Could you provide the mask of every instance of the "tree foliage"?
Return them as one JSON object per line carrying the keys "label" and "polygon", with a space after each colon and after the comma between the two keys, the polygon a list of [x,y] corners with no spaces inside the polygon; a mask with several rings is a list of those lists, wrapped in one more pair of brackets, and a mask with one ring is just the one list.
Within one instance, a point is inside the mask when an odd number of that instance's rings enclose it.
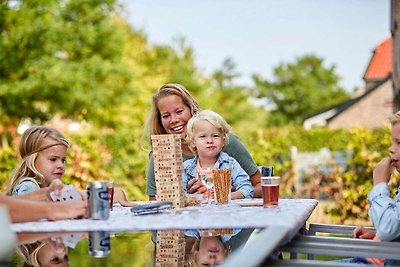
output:
{"label": "tree foliage", "polygon": [[293,63],[283,63],[274,68],[275,81],[270,81],[262,78],[258,75],[254,75],[253,79],[256,85],[256,96],[260,98],[265,97],[270,102],[273,109],[271,112],[271,121],[275,124],[284,124],[290,121],[299,123],[307,116],[322,110],[323,109],[339,103],[348,98],[348,96],[344,89],[339,86],[339,77],[336,75],[334,66],[325,67],[323,63],[323,59],[313,55],[307,55],[299,58]]}
{"label": "tree foliage", "polygon": [[0,23],[1,27],[0,42],[0,113],[11,123],[18,125],[22,118],[30,118],[36,121],[46,121],[55,114],[60,113],[70,117],[95,121],[99,120],[103,123],[107,123],[102,115],[103,108],[117,105],[131,91],[128,85],[131,79],[131,73],[121,61],[125,37],[115,17],[116,4],[114,0],[100,1],[79,0],[69,1],[48,1],[2,1],[0,5]]}

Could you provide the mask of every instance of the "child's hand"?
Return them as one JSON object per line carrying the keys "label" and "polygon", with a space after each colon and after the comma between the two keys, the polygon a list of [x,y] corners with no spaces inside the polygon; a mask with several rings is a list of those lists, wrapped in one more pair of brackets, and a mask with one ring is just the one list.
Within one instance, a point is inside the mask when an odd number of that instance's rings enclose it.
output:
{"label": "child's hand", "polygon": [[[214,199],[214,190],[212,189],[210,189],[210,198],[213,199]],[[208,193],[207,190],[204,194],[203,192],[203,196],[206,200],[208,197]]]}
{"label": "child's hand", "polygon": [[[50,195],[50,193],[54,191],[54,192],[56,196],[60,196],[61,194],[61,190],[64,188],[65,184],[63,184],[61,180],[57,179],[56,179],[54,180],[53,180],[47,189],[47,199],[51,201],[52,199]],[[82,200],[87,200],[87,193],[79,189],[77,189]]]}
{"label": "child's hand", "polygon": [[356,227],[353,231],[352,236],[353,238],[366,239],[373,239],[375,237],[376,233],[375,231],[370,230],[363,227]]}
{"label": "child's hand", "polygon": [[64,187],[64,184],[62,183],[60,179],[54,179],[50,184],[47,189],[47,195],[49,200],[51,200],[50,193],[54,191],[54,192],[56,196],[60,196],[62,188]]}
{"label": "child's hand", "polygon": [[391,158],[387,157],[383,159],[376,165],[376,166],[373,172],[373,181],[374,185],[376,185],[383,182],[388,183],[390,179],[391,174],[390,171],[390,159]]}
{"label": "child's hand", "polygon": [[206,192],[207,190],[203,185],[198,179],[199,178],[194,178],[189,181],[187,187],[187,191],[189,194],[198,193],[202,194]]}

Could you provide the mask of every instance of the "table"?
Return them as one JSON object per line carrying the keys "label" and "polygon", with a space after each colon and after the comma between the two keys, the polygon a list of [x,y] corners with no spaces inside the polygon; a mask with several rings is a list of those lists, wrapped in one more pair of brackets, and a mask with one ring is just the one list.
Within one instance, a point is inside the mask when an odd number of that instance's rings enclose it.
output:
{"label": "table", "polygon": [[[173,210],[169,210],[164,213],[139,216],[132,215],[129,208],[115,206],[108,220],[103,221],[86,219],[82,220],[67,220],[54,222],[44,221],[12,224],[12,230],[18,233],[63,232],[77,232],[100,231],[110,232],[118,236],[130,236],[132,232],[144,234],[144,231],[155,230],[159,231],[166,230],[211,229],[252,229],[256,228],[265,229],[248,245],[250,250],[255,244],[259,249],[262,242],[262,253],[257,257],[251,256],[254,263],[245,262],[248,264],[241,266],[255,266],[278,245],[291,239],[303,226],[317,205],[318,201],[311,199],[280,199],[279,206],[274,208],[253,207],[245,207],[239,206],[244,200],[234,201],[230,204],[213,206],[209,208],[205,206],[196,206]],[[248,260],[245,248],[238,253],[233,253],[226,262],[227,266],[240,266],[235,258]],[[263,201],[259,199],[254,201]],[[265,246],[266,242],[269,247]]]}

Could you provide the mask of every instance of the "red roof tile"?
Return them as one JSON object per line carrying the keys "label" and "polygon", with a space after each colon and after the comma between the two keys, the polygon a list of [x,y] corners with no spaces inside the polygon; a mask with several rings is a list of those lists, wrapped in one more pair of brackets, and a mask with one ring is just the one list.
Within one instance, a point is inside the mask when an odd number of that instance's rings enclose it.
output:
{"label": "red roof tile", "polygon": [[390,37],[378,45],[374,52],[366,71],[365,70],[364,78],[365,80],[374,79],[383,79],[387,77],[392,71],[392,40]]}

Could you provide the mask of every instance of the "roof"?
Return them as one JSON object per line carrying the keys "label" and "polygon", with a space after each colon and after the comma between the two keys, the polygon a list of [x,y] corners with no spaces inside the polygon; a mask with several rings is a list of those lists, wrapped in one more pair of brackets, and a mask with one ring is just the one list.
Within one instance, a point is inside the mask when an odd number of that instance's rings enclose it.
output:
{"label": "roof", "polygon": [[324,125],[328,124],[331,120],[338,116],[352,106],[380,87],[380,86],[386,82],[390,79],[390,75],[383,79],[385,80],[380,81],[371,88],[368,90],[363,94],[355,98],[351,99],[350,99],[335,106],[327,108],[319,112],[314,114],[307,117],[303,120],[303,125],[305,125],[311,123],[315,123],[315,119],[318,120],[325,120]]}
{"label": "roof", "polygon": [[386,40],[379,44],[373,52],[373,55],[365,72],[364,76],[364,80],[377,80],[384,79],[390,75],[392,71],[392,38],[390,37],[386,39]]}

